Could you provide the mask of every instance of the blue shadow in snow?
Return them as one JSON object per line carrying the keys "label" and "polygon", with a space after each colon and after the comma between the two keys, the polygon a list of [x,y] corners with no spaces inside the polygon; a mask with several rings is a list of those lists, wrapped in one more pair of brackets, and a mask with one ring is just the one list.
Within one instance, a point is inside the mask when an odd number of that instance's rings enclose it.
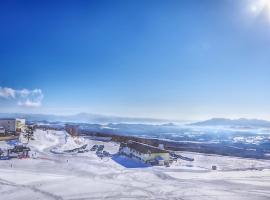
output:
{"label": "blue shadow in snow", "polygon": [[18,145],[19,141],[16,139],[12,140],[10,140],[6,141],[7,144],[13,146],[14,146]]}
{"label": "blue shadow in snow", "polygon": [[124,166],[122,167],[131,168],[144,168],[151,167],[151,165],[146,164],[138,160],[132,159],[123,155],[117,155],[117,154],[112,156],[112,160],[113,160],[120,165]]}

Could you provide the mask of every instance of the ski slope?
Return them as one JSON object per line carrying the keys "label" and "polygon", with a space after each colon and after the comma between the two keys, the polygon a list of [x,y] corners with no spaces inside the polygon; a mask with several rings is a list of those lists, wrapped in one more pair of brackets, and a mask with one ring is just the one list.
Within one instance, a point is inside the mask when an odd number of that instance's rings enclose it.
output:
{"label": "ski slope", "polygon": [[[83,144],[87,144],[90,147],[95,144],[103,144],[106,150],[113,154],[118,152],[119,145],[112,142],[104,142],[91,140],[84,138],[72,138],[66,132],[60,131],[47,131],[37,130],[34,134],[35,140],[32,140],[28,143],[32,150],[30,154],[32,158],[28,159],[16,159],[5,161],[0,161],[0,199],[7,200],[37,200],[35,199],[56,200],[121,199],[176,199],[195,200],[216,199],[221,200],[225,199],[238,200],[259,200],[270,199],[270,161],[244,159],[220,156],[189,153],[181,153],[184,155],[196,158],[194,162],[183,161],[179,161],[168,168],[164,167],[149,167],[137,165],[134,167],[125,167],[122,163],[110,158],[99,159],[95,153],[91,151],[79,154],[73,153],[66,153],[60,154],[52,153],[50,149],[57,149],[59,153],[62,151],[78,147]],[[219,170],[215,171],[209,170],[212,165],[217,165]],[[123,158],[117,160],[128,162],[134,162],[131,160]],[[0,147],[7,144],[1,142]]]}

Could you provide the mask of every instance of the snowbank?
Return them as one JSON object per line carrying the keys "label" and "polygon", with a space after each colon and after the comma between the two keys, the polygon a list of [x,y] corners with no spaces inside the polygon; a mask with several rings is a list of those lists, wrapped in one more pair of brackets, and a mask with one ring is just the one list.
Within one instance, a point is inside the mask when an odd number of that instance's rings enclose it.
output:
{"label": "snowbank", "polygon": [[59,144],[60,142],[60,137],[58,136],[65,135],[65,132],[61,131],[47,131],[39,130],[40,129],[36,130],[34,136],[34,140],[30,140],[28,145],[32,148],[30,149],[35,149],[40,152],[50,148],[54,146]]}
{"label": "snowbank", "polygon": [[63,144],[59,144],[59,145],[51,150],[52,152],[57,153],[64,153],[68,151],[74,150],[75,149],[80,148],[85,145],[87,145],[87,144],[84,139],[85,138],[77,137],[73,137],[67,134],[65,134],[64,144],[63,142]]}

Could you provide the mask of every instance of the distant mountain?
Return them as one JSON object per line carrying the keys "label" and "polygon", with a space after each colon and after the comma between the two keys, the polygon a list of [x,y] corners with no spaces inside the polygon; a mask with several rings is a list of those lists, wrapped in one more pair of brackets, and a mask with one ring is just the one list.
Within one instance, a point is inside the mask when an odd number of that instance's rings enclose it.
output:
{"label": "distant mountain", "polygon": [[202,126],[223,126],[240,127],[265,127],[270,128],[270,121],[254,119],[247,119],[243,118],[239,119],[234,119],[218,118],[215,118],[208,120],[191,124],[191,125]]}
{"label": "distant mountain", "polygon": [[66,115],[68,116],[61,115],[57,115],[37,114],[33,114],[13,113],[0,113],[0,118],[7,118],[5,117],[13,118],[24,118],[28,121],[40,121],[57,122],[55,121],[64,122],[69,122],[90,123],[140,123],[168,123],[171,121],[167,120],[160,119],[146,118],[140,118],[124,117],[112,116],[95,114],[85,113],[81,113],[73,115]]}

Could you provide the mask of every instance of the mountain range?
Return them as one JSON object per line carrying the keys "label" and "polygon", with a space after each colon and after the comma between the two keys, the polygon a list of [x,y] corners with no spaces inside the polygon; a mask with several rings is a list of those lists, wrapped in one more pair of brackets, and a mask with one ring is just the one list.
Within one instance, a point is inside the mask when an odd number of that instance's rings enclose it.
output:
{"label": "mountain range", "polygon": [[27,120],[28,121],[39,121],[58,122],[56,121],[63,122],[94,123],[101,123],[99,124],[108,123],[167,123],[171,122],[169,120],[159,119],[147,118],[125,117],[113,116],[96,114],[86,113],[81,113],[73,115],[62,115],[40,114],[36,114],[14,113],[0,113],[0,118],[23,118]]}
{"label": "mountain range", "polygon": [[[159,119],[149,118],[127,117],[112,116],[106,115],[86,113],[82,113],[71,115],[63,115],[41,114],[37,114],[15,113],[0,113],[0,118],[24,118],[28,121],[39,122],[65,122],[84,123],[88,123],[92,124],[97,123],[97,124],[120,123],[139,123],[143,124],[152,123],[163,124],[174,125],[172,122],[171,120]],[[270,121],[255,119],[250,119],[242,118],[238,119],[216,118],[211,119],[188,124],[186,125],[199,126],[219,126],[242,127],[261,127],[270,128]],[[175,120],[173,122],[180,122]],[[183,124],[183,121],[180,123]]]}
{"label": "mountain range", "polygon": [[270,121],[255,119],[248,119],[244,118],[236,119],[216,118],[214,118],[204,121],[193,123],[190,125],[201,126],[225,126],[242,127],[263,127],[270,128]]}

